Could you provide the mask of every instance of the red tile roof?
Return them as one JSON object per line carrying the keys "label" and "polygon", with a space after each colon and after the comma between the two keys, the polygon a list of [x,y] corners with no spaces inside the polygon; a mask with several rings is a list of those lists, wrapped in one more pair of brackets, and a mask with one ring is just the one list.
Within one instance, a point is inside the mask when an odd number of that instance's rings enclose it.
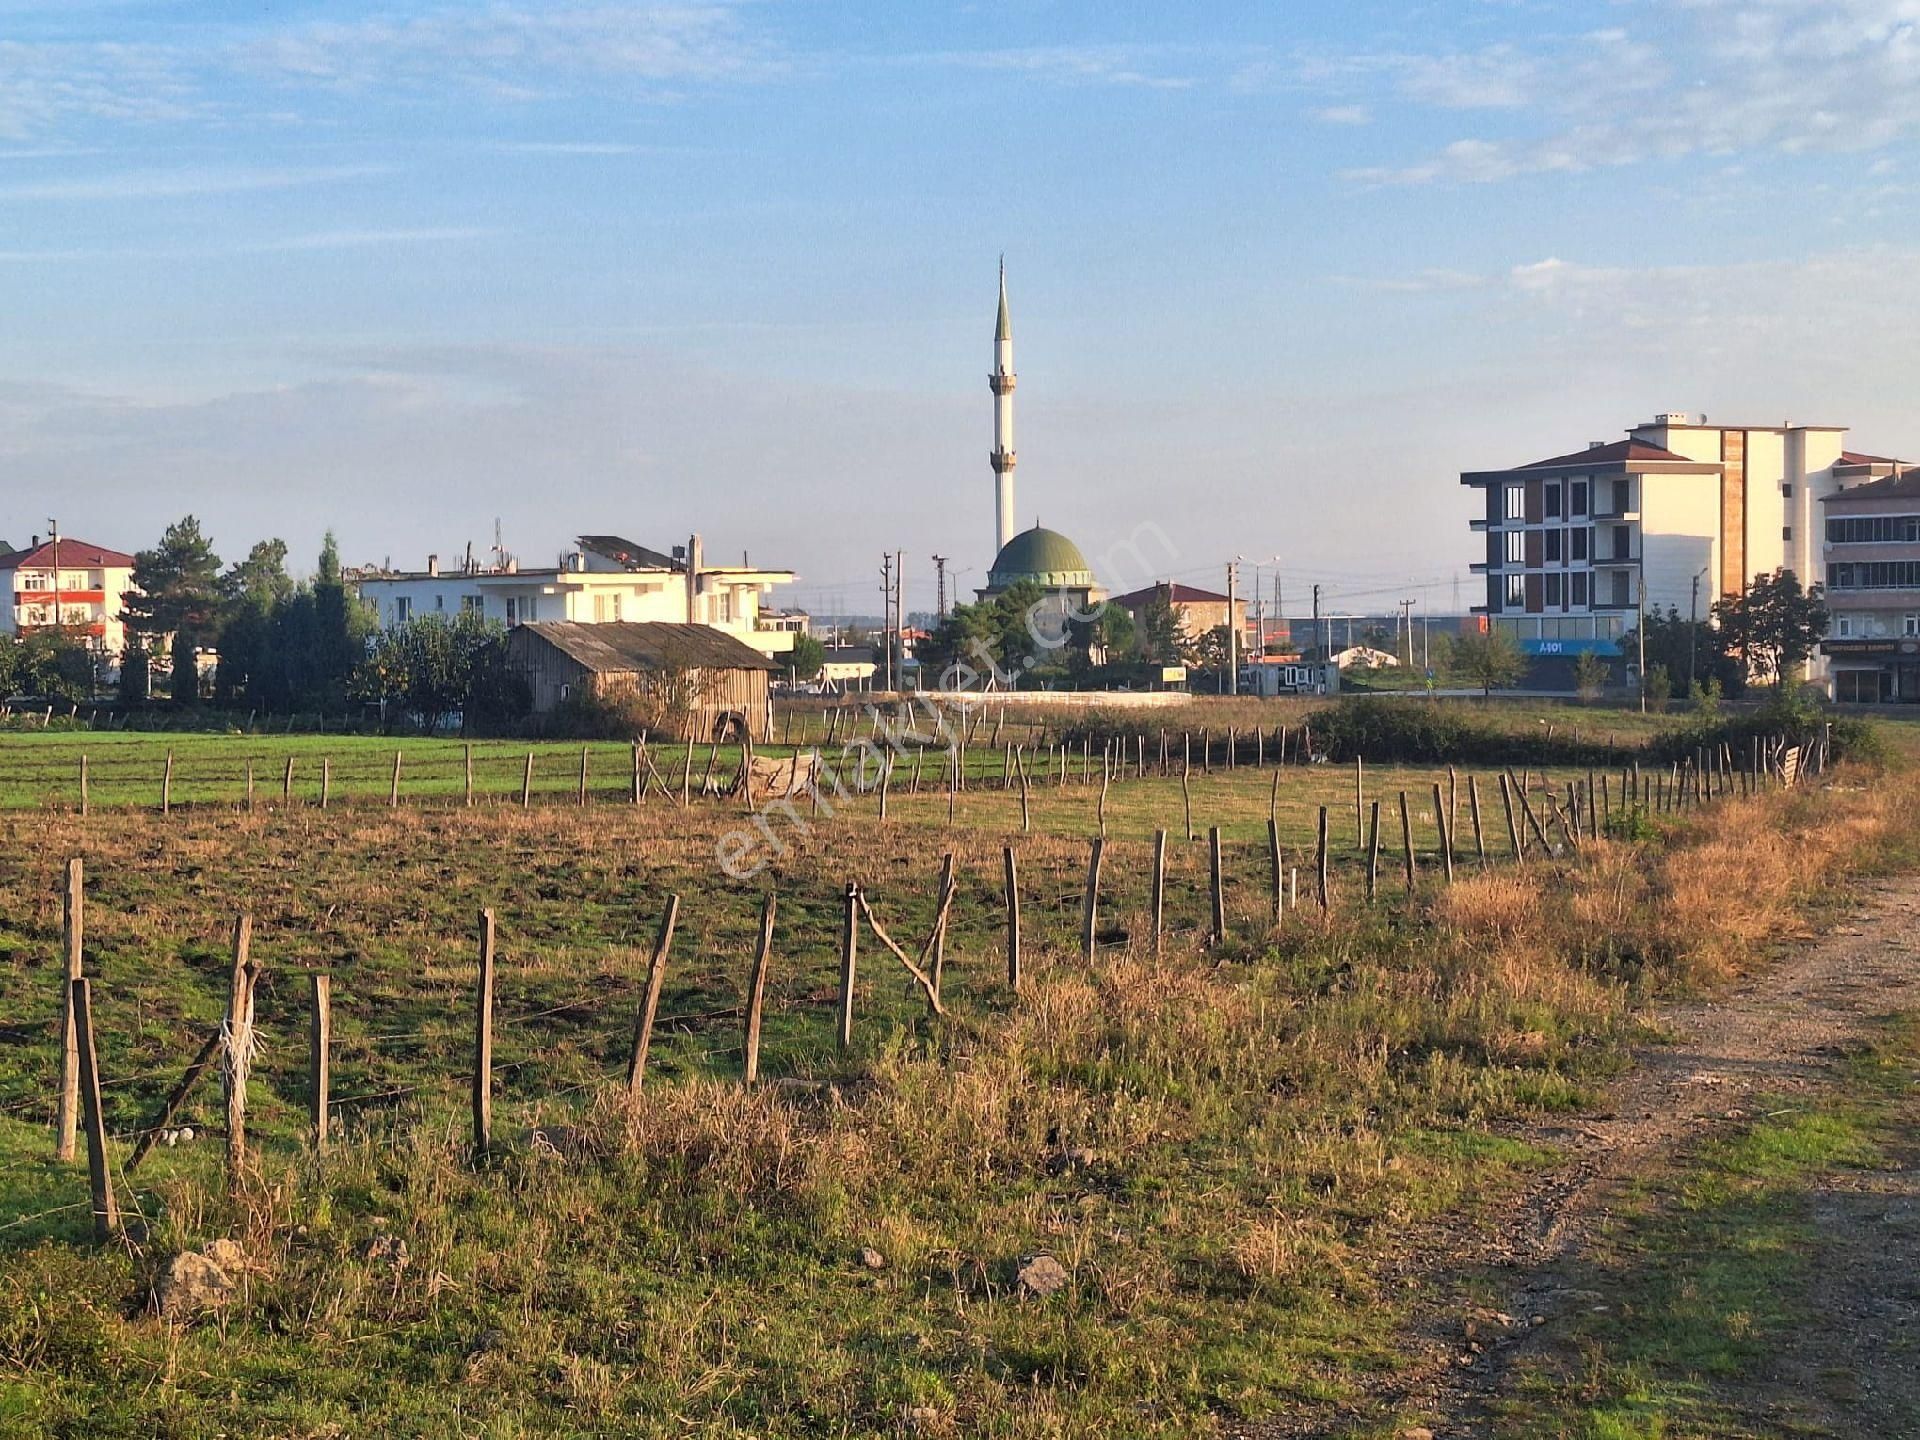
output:
{"label": "red tile roof", "polygon": [[1151,586],[1113,598],[1112,602],[1124,609],[1145,603],[1159,595],[1164,595],[1170,603],[1226,603],[1228,596],[1176,582],[1170,582]]}
{"label": "red tile roof", "polygon": [[1666,449],[1634,438],[1624,440],[1538,461],[1516,468],[1520,470],[1538,470],[1577,467],[1588,464],[1607,465],[1631,462],[1692,463],[1689,458]]}
{"label": "red tile roof", "polygon": [[1861,452],[1843,451],[1840,457],[1841,463],[1852,465],[1866,465],[1889,464],[1895,463],[1892,457],[1874,455]]}
{"label": "red tile roof", "polygon": [[[58,546],[59,563],[62,567],[111,568],[131,568],[134,562],[133,556],[73,538],[62,537]],[[51,541],[37,546],[0,555],[0,570],[20,568],[27,566],[52,566],[55,548]]]}

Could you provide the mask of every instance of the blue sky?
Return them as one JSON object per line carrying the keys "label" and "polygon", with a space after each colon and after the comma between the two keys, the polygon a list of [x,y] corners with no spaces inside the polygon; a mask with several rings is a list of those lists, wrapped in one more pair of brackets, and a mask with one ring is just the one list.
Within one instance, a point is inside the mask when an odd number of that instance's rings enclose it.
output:
{"label": "blue sky", "polygon": [[[1662,410],[1851,424],[1861,448],[1920,451],[1910,324],[1920,292],[1912,242],[1920,103],[1920,0],[1459,0],[1436,4],[828,3],[256,5],[0,1],[0,535],[18,544],[46,524],[131,550],[193,510],[230,558],[269,534],[308,557],[331,525],[351,562],[487,548],[498,516],[511,550],[542,563],[579,531],[614,531],[662,546],[700,529],[712,552],[800,570],[793,600],[822,609],[874,609],[880,550],[906,552],[910,605],[930,605],[934,551],[971,587],[991,560],[990,349],[996,257],[1007,253],[1017,341],[1021,513],[1072,534],[1098,562],[1148,524],[1158,571],[1217,586],[1226,559],[1278,560],[1289,605],[1317,580],[1332,608],[1379,608],[1409,593],[1445,609],[1472,556],[1457,473],[1570,449]],[[1126,586],[1154,578],[1120,557],[1102,578]]]}

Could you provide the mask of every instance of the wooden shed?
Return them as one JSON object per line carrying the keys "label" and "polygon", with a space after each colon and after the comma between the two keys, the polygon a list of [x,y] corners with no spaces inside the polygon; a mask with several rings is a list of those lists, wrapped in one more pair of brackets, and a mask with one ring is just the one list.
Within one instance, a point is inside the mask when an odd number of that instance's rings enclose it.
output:
{"label": "wooden shed", "polygon": [[508,664],[528,682],[535,714],[547,713],[574,695],[589,693],[610,697],[626,692],[639,694],[656,715],[649,725],[655,732],[705,739],[728,727],[729,720],[758,739],[766,738],[771,675],[779,669],[771,660],[728,633],[707,625],[657,622],[560,622],[525,623],[510,629],[505,640]]}

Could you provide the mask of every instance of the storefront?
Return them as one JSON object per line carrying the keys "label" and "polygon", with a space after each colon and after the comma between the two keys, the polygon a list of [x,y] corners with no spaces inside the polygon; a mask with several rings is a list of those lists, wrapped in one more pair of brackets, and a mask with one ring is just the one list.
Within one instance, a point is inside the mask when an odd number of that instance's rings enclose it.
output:
{"label": "storefront", "polygon": [[1832,672],[1836,703],[1869,704],[1920,703],[1920,638],[1829,639],[1822,643],[1821,650],[1828,657]]}

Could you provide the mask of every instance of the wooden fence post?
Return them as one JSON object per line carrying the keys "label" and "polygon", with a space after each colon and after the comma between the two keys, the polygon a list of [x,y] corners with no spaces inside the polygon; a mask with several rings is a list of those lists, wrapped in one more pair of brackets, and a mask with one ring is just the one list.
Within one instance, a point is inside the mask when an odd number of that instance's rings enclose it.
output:
{"label": "wooden fence post", "polygon": [[250,814],[255,811],[255,771],[254,762],[250,759],[246,762],[245,771],[245,811]]}
{"label": "wooden fence post", "polygon": [[1436,822],[1446,884],[1451,885],[1454,880],[1453,835],[1449,815],[1443,805],[1443,792],[1441,784],[1436,781],[1433,785],[1433,796],[1436,814]]}
{"label": "wooden fence post", "polygon": [[1361,756],[1356,755],[1354,763],[1354,809],[1356,849],[1363,844],[1362,826],[1363,822],[1364,787],[1364,763]]}
{"label": "wooden fence post", "polygon": [[492,1146],[491,1089],[493,1012],[493,987],[495,963],[495,913],[490,907],[481,910],[476,995],[475,1040],[471,1095],[474,1149],[478,1158],[485,1158]]}
{"label": "wooden fence post", "polygon": [[1468,789],[1470,816],[1473,828],[1477,857],[1481,866],[1485,867],[1487,863],[1487,856],[1477,784],[1477,776],[1470,773]]}
{"label": "wooden fence post", "polygon": [[588,803],[589,768],[589,746],[583,745],[581,750],[578,781],[577,804],[583,807]]}
{"label": "wooden fence post", "polygon": [[169,749],[166,753],[163,770],[161,798],[161,812],[164,817],[170,814],[171,800],[171,786],[174,763],[173,751]]}
{"label": "wooden fence post", "polygon": [[322,772],[319,804],[322,809],[328,808],[330,789],[330,757],[322,759]]}
{"label": "wooden fence post", "polygon": [[948,851],[942,857],[937,893],[938,905],[936,927],[932,938],[931,961],[929,972],[936,996],[940,993],[943,976],[948,919],[956,888],[955,855]]}
{"label": "wooden fence post", "polygon": [[1524,865],[1524,854],[1516,818],[1511,786],[1508,774],[1502,773],[1499,778],[1506,823],[1513,857],[1516,862]]}
{"label": "wooden fence post", "polygon": [[86,817],[89,813],[90,804],[88,758],[84,751],[79,758],[79,809],[82,817]]}
{"label": "wooden fence post", "polygon": [[1274,924],[1278,925],[1282,921],[1284,908],[1282,855],[1277,821],[1269,817],[1267,824],[1267,833],[1271,899],[1271,916]]}
{"label": "wooden fence post", "polygon": [[397,807],[399,802],[400,781],[402,760],[402,751],[396,748],[393,764],[390,785],[389,804],[390,808]]}
{"label": "wooden fence post", "polygon": [[525,758],[523,772],[523,780],[520,799],[521,808],[525,809],[530,806],[535,755],[530,748]]}
{"label": "wooden fence post", "polygon": [[294,758],[290,755],[286,760],[283,772],[283,781],[282,792],[283,806],[291,805],[294,764]]}
{"label": "wooden fence post", "polygon": [[1367,849],[1366,899],[1370,905],[1375,901],[1377,893],[1379,851],[1380,844],[1379,825],[1379,802],[1376,800],[1370,803]]}
{"label": "wooden fence post", "polygon": [[309,1040],[309,1104],[315,1157],[324,1158],[329,1146],[329,1110],[331,1015],[330,1010],[331,974],[315,971],[311,976],[311,1010]]}
{"label": "wooden fence post", "polygon": [[125,1172],[130,1175],[159,1141],[164,1130],[170,1125],[187,1096],[223,1049],[225,1032],[223,1026],[213,1029],[181,1080],[163,1102],[153,1121],[140,1132],[134,1149],[125,1167]]}
{"label": "wooden fence post", "polygon": [[251,914],[242,913],[235,919],[231,947],[231,962],[223,1075],[225,1084],[228,1166],[235,1175],[244,1168],[246,1157],[246,1093],[253,1046],[253,991],[254,969],[250,958]]}
{"label": "wooden fence post", "polygon": [[1084,959],[1090,961],[1094,958],[1097,947],[1096,933],[1099,892],[1105,845],[1105,837],[1096,837],[1091,844],[1083,906],[1081,928],[1081,950]]}
{"label": "wooden fence post", "polygon": [[750,1086],[757,1084],[766,975],[770,959],[776,909],[775,895],[770,890],[763,899],[760,934],[750,975],[745,1021],[743,1083]]}
{"label": "wooden fence post", "polygon": [[1225,937],[1225,910],[1223,866],[1220,827],[1214,826],[1209,829],[1211,920],[1210,941],[1216,946],[1222,943]]}
{"label": "wooden fence post", "polygon": [[79,1044],[71,983],[83,975],[84,931],[83,860],[71,857],[66,864],[62,909],[64,976],[62,1003],[63,1056],[57,1120],[56,1159],[67,1163],[75,1157],[81,1082]]}
{"label": "wooden fence post", "polygon": [[1409,807],[1406,793],[1403,789],[1398,794],[1398,799],[1404,859],[1405,889],[1410,896],[1415,892],[1417,880],[1416,862],[1413,847]]}
{"label": "wooden fence post", "polygon": [[690,732],[685,741],[681,790],[681,803],[683,808],[690,805],[691,787],[691,772],[694,743]]}
{"label": "wooden fence post", "polygon": [[1183,769],[1181,780],[1186,837],[1190,843],[1195,837],[1193,826],[1190,781],[1188,770]]}
{"label": "wooden fence post", "polygon": [[464,745],[464,790],[463,801],[465,807],[471,808],[474,803],[473,746],[469,743]]}
{"label": "wooden fence post", "polygon": [[119,1216],[110,1173],[107,1137],[102,1113],[97,1053],[91,1009],[89,981],[83,977],[69,981],[69,1003],[75,1018],[78,1047],[80,1085],[87,1142],[91,1203],[95,1239],[103,1241],[112,1239],[119,1231]]}
{"label": "wooden fence post", "polygon": [[680,897],[675,894],[668,896],[650,960],[642,1005],[637,1013],[629,1058],[627,1085],[629,1096],[638,1096],[643,1086],[653,1029],[666,970],[667,960],[677,921]]}
{"label": "wooden fence post", "polygon": [[1157,958],[1161,955],[1164,935],[1164,900],[1167,835],[1166,829],[1155,829],[1154,840],[1150,900],[1150,929],[1153,954]]}
{"label": "wooden fence post", "polygon": [[1022,979],[1021,930],[1017,858],[1013,846],[1005,846],[1003,850],[1003,866],[1005,901],[1007,916],[1007,968],[1009,989],[1016,994],[1020,993]]}
{"label": "wooden fence post", "polygon": [[837,1019],[837,1048],[845,1054],[852,1046],[857,968],[857,946],[859,919],[859,896],[857,884],[849,881],[845,889],[841,945],[838,1014]]}
{"label": "wooden fence post", "polygon": [[1327,807],[1321,806],[1318,811],[1316,857],[1317,905],[1323,915],[1330,910],[1330,890],[1328,834],[1329,818]]}

